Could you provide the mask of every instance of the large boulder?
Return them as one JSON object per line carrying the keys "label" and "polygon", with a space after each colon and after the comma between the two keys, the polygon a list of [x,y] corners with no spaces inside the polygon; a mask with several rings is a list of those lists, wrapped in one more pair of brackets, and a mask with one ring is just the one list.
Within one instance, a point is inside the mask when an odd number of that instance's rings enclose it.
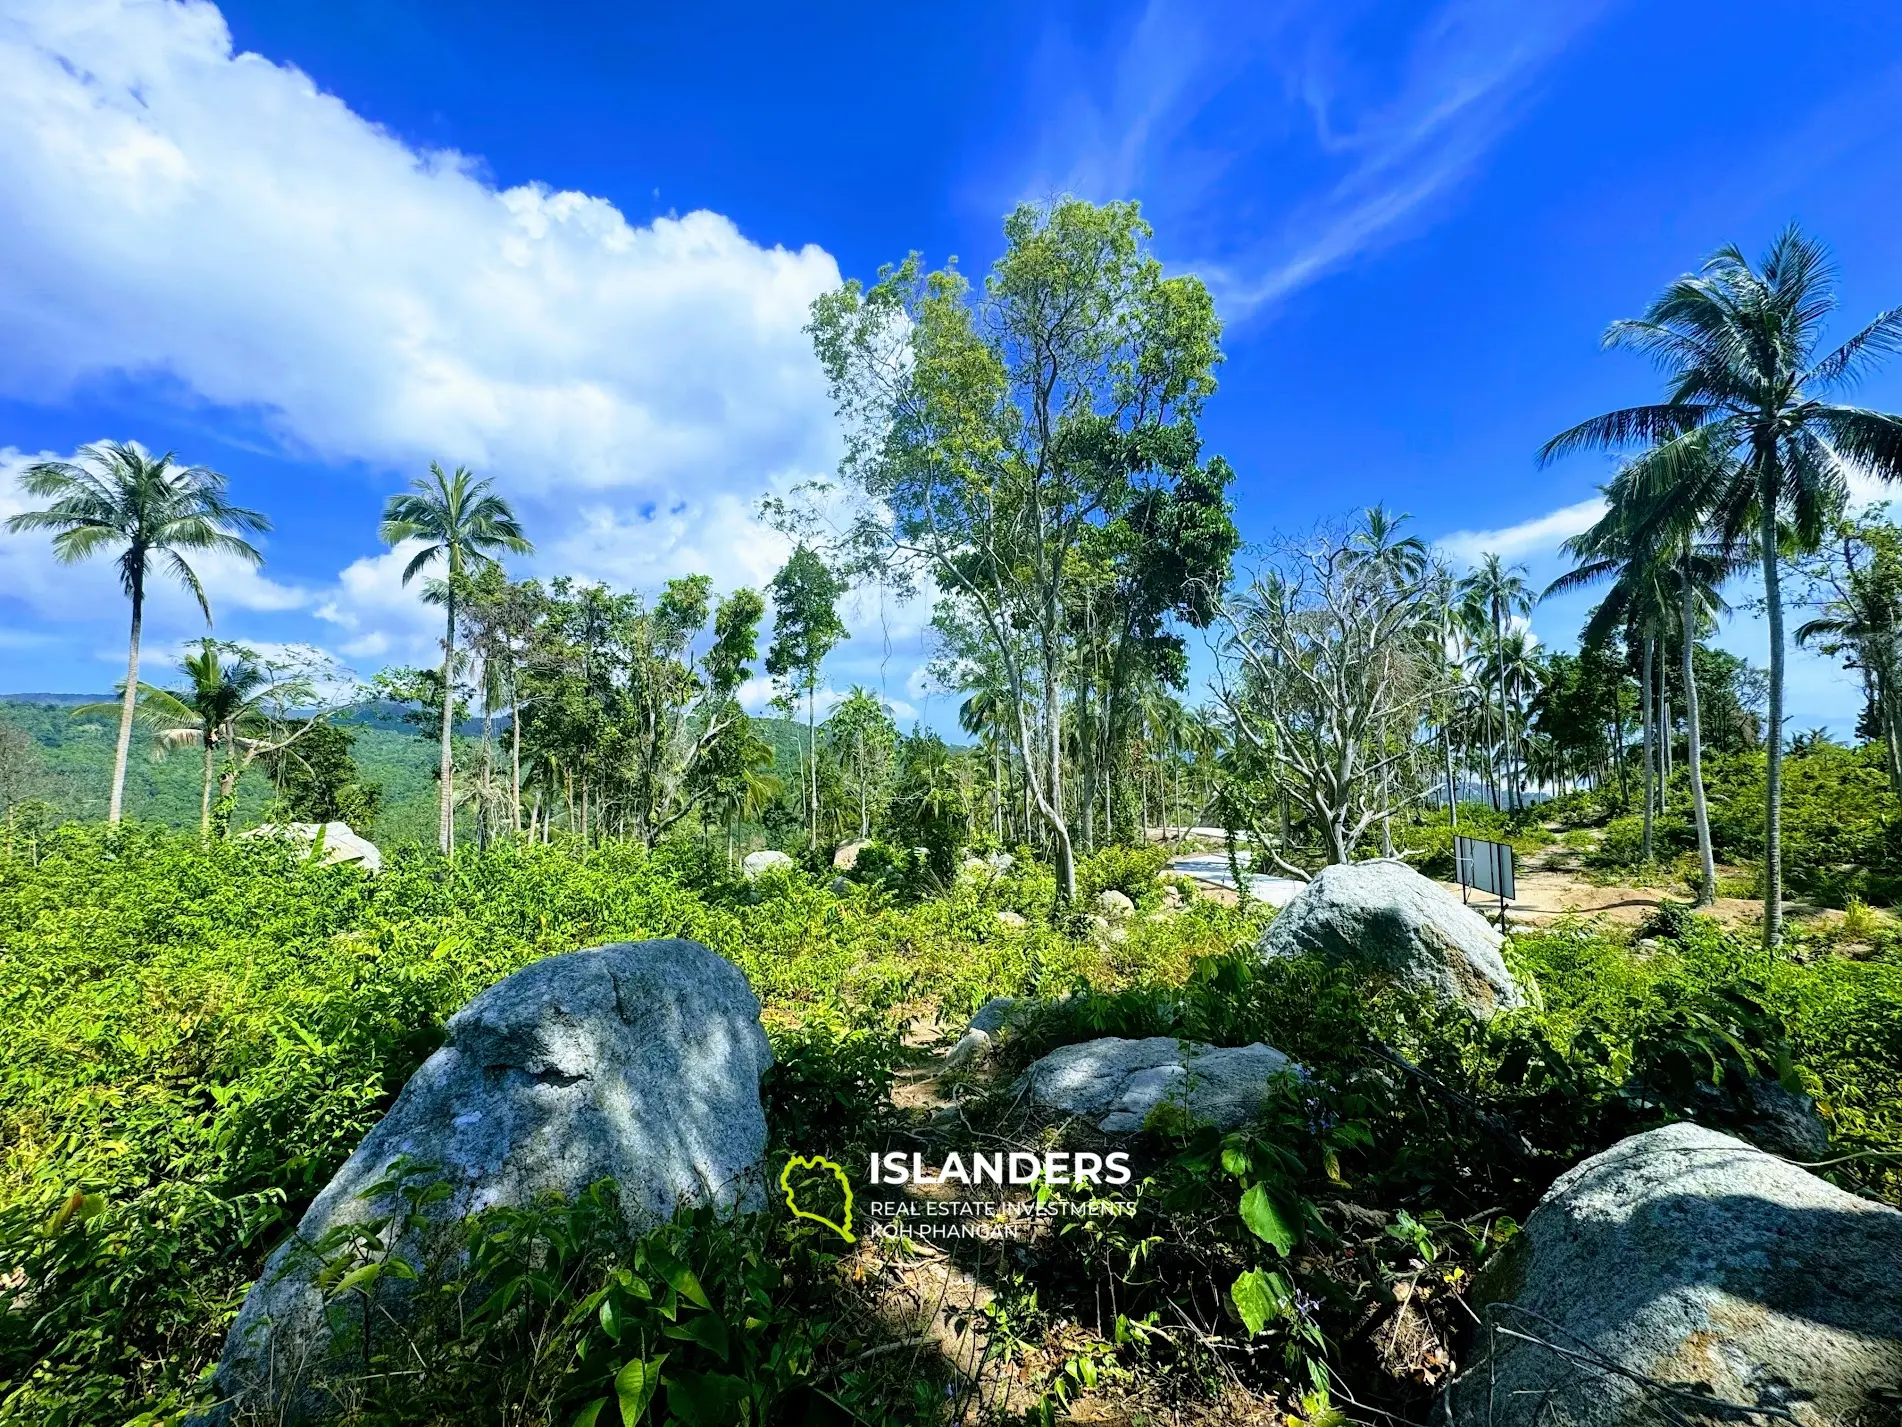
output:
{"label": "large boulder", "polygon": [[770,872],[790,871],[798,865],[789,854],[775,850],[763,850],[751,853],[742,859],[741,868],[743,877],[750,882]]}
{"label": "large boulder", "polygon": [[1643,1422],[1787,1422],[1824,1427],[1895,1421],[1894,1391],[1902,1380],[1902,1212],[1858,1197],[1738,1140],[1685,1121],[1627,1139],[1560,1176],[1502,1255],[1481,1274],[1475,1297],[1484,1305],[1473,1359],[1448,1390],[1446,1405],[1453,1427],[1526,1427],[1554,1422],[1574,1427],[1624,1427]]}
{"label": "large boulder", "polygon": [[468,1215],[501,1206],[528,1206],[552,1191],[572,1199],[603,1177],[615,1180],[630,1234],[665,1219],[683,1202],[751,1209],[763,1204],[766,1128],[758,1084],[771,1059],[754,996],[739,969],[695,941],[663,940],[612,945],[546,958],[489,987],[448,1021],[446,1043],[426,1061],[305,1214],[294,1235],[272,1254],[229,1335],[218,1375],[220,1391],[236,1407],[291,1421],[325,1414],[323,1383],[332,1339],[313,1246],[339,1225],[382,1222],[399,1210],[390,1194],[366,1199],[364,1189],[405,1166],[434,1167],[418,1181],[441,1180],[451,1192],[423,1210],[428,1223],[399,1237],[392,1252],[416,1267]]}
{"label": "large boulder", "polygon": [[1425,990],[1445,1000],[1461,1002],[1480,1016],[1524,1004],[1521,989],[1501,958],[1502,935],[1450,893],[1400,861],[1373,861],[1326,866],[1278,913],[1261,938],[1259,952],[1265,959],[1315,952],[1330,960],[1352,964]]}
{"label": "large boulder", "polygon": [[1195,1121],[1230,1130],[1248,1122],[1263,1108],[1273,1078],[1300,1071],[1287,1056],[1261,1043],[1225,1049],[1163,1036],[1140,1039],[1104,1038],[1060,1048],[1033,1062],[1017,1084],[1040,1107],[1089,1120],[1104,1134],[1141,1130],[1159,1105],[1175,1106]]}
{"label": "large boulder", "polygon": [[373,874],[381,871],[382,860],[379,847],[357,834],[343,821],[331,821],[324,823],[263,824],[240,835],[240,840],[265,838],[285,840],[299,846],[311,848],[320,865],[351,865]]}

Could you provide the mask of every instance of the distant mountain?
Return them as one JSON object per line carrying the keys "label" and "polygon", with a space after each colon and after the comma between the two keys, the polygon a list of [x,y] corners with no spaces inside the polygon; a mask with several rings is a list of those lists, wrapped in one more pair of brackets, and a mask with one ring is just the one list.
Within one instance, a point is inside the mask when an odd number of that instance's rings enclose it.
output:
{"label": "distant mountain", "polygon": [[81,694],[44,692],[0,693],[0,704],[18,704],[54,707],[70,707],[113,700],[117,696],[112,693]]}

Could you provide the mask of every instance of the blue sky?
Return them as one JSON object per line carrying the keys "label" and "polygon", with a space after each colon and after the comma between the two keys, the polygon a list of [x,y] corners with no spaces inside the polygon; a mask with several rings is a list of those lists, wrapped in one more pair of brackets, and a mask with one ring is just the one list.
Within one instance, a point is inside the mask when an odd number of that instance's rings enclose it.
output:
{"label": "blue sky", "polygon": [[[1457,561],[1494,547],[1549,579],[1558,541],[1587,522],[1603,460],[1536,469],[1537,444],[1573,420],[1656,391],[1639,361],[1598,351],[1599,333],[1721,242],[1756,250],[1791,218],[1829,241],[1842,264],[1843,329],[1902,299],[1902,16],[1894,5],[1730,5],[1720,27],[1693,4],[1495,3],[875,7],[516,5],[378,0],[0,0],[0,463],[129,437],[216,467],[277,522],[263,572],[209,568],[219,634],[261,644],[314,642],[361,671],[429,659],[433,625],[374,538],[380,502],[433,458],[476,465],[518,503],[542,551],[526,568],[640,586],[699,569],[726,587],[767,579],[782,551],[750,515],[759,497],[830,468],[837,438],[800,326],[812,294],[914,249],[981,267],[1013,202],[1065,191],[1142,200],[1166,262],[1207,278],[1227,323],[1227,362],[1204,429],[1239,472],[1240,523],[1253,540],[1379,501],[1406,512]],[[107,569],[56,570],[40,537],[0,537],[0,689],[103,690],[121,673],[124,611]],[[951,702],[927,687],[919,613],[864,596],[829,680],[866,683],[940,724]],[[1820,660],[1794,665],[1790,717],[1799,726],[1853,719],[1854,687]],[[162,594],[151,617],[158,655],[200,628],[185,599]],[[1568,643],[1585,602],[1541,608],[1540,636]],[[1900,362],[1866,384],[1862,400],[1902,409]],[[1762,662],[1761,625],[1745,615],[1724,640]],[[0,471],[0,516],[23,505]]]}

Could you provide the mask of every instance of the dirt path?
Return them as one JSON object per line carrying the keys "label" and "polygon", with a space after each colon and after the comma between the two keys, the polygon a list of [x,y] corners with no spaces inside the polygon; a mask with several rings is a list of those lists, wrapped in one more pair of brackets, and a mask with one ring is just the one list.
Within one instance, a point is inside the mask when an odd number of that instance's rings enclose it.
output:
{"label": "dirt path", "polygon": [[[1594,879],[1583,872],[1581,851],[1555,842],[1519,862],[1515,878],[1517,897],[1506,906],[1510,926],[1540,927],[1569,916],[1601,918],[1619,927],[1637,927],[1649,919],[1663,901],[1690,902],[1692,893],[1683,884]],[[1741,929],[1761,925],[1762,902],[1749,898],[1719,897],[1708,912],[1724,924]],[[1784,904],[1786,921],[1800,925],[1825,926],[1842,919],[1843,912],[1788,899]],[[1197,894],[1228,906],[1236,905],[1236,891],[1230,886],[1197,878]],[[1498,900],[1476,892],[1466,894],[1469,904],[1492,920],[1497,921]],[[1746,875],[1746,869],[1718,866],[1719,880],[1735,881]],[[1440,884],[1458,896],[1462,890],[1457,881]]]}

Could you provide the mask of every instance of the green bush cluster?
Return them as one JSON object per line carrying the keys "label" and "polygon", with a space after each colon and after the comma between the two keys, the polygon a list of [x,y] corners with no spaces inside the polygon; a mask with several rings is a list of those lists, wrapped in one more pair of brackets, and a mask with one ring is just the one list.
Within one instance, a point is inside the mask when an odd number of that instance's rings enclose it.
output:
{"label": "green bush cluster", "polygon": [[[0,1271],[22,1274],[0,1313],[0,1422],[114,1421],[179,1402],[211,1355],[262,1259],[441,1038],[443,1021],[478,991],[540,956],[619,939],[686,935],[710,945],[746,971],[783,1058],[767,1091],[781,1123],[824,1143],[880,1096],[886,1027],[922,1006],[962,1014],[992,994],[1182,976],[1197,958],[1248,939],[1248,919],[1209,903],[1167,922],[1140,922],[1116,945],[1064,935],[1048,919],[1054,888],[1047,871],[1026,866],[1008,878],[960,880],[949,894],[907,906],[865,886],[835,896],[825,880],[797,873],[748,887],[695,845],[523,846],[459,853],[453,868],[430,856],[398,855],[379,878],[313,865],[272,843],[200,843],[194,833],[70,826],[0,865],[0,1037]],[[1031,919],[1022,929],[999,924],[1005,907]]]}
{"label": "green bush cluster", "polygon": [[[1843,907],[1852,899],[1887,906],[1902,900],[1902,803],[1891,788],[1879,744],[1853,749],[1822,746],[1785,760],[1782,808],[1783,866],[1789,892],[1825,905]],[[1739,865],[1760,864],[1763,855],[1765,756],[1760,753],[1708,756],[1704,763],[1713,851],[1717,862]],[[1680,775],[1672,780],[1663,812],[1654,821],[1654,862],[1690,866],[1697,849],[1687,781]],[[1602,871],[1630,871],[1642,864],[1642,817],[1634,812],[1611,818],[1586,863]]]}

